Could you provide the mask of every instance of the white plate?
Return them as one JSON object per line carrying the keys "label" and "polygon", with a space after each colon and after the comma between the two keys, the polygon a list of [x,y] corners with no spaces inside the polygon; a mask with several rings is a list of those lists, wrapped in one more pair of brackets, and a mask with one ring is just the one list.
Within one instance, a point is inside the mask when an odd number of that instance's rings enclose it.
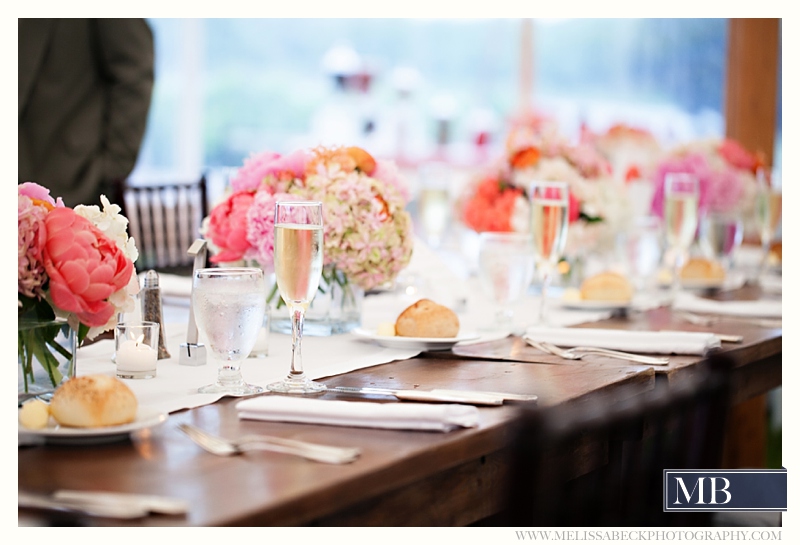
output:
{"label": "white plate", "polygon": [[151,409],[139,409],[135,420],[128,424],[95,428],[77,428],[58,425],[52,417],[45,428],[37,430],[25,428],[18,424],[18,433],[20,437],[30,438],[34,439],[38,438],[50,443],[71,444],[84,444],[114,442],[126,439],[132,432],[158,426],[166,422],[169,414]]}
{"label": "white plate", "polygon": [[725,285],[725,280],[703,279],[694,279],[690,280],[689,279],[681,281],[681,287],[690,290],[705,290],[722,289]]}
{"label": "white plate", "polygon": [[561,305],[566,308],[576,310],[625,310],[631,308],[631,302],[609,301],[587,300],[575,300],[561,299]]}
{"label": "white plate", "polygon": [[357,328],[352,331],[353,334],[359,337],[370,340],[381,346],[389,348],[406,349],[435,350],[446,350],[451,348],[459,342],[469,340],[477,339],[479,335],[469,334],[462,334],[456,337],[450,338],[431,338],[391,336],[379,335],[374,331]]}

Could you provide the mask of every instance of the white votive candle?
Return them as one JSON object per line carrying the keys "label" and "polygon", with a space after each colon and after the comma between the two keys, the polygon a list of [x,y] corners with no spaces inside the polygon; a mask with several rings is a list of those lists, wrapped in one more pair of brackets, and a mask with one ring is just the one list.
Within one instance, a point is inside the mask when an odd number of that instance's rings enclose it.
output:
{"label": "white votive candle", "polygon": [[156,369],[157,361],[157,351],[152,347],[147,344],[138,342],[133,340],[127,340],[118,347],[116,353],[116,361],[118,370],[123,371],[147,371]]}

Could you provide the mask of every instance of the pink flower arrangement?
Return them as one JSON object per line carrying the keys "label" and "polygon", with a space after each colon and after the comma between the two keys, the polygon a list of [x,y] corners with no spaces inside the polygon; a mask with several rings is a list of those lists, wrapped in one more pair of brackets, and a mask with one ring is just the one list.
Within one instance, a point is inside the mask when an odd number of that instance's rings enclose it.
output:
{"label": "pink flower arrangement", "polygon": [[271,152],[263,152],[248,158],[231,181],[230,193],[214,207],[203,225],[203,233],[213,254],[211,258],[212,263],[255,261],[264,269],[271,270],[273,266],[274,243],[273,236],[275,202],[283,200],[317,200],[323,202],[324,240],[323,250],[326,280],[342,276],[367,290],[392,280],[409,262],[413,245],[412,219],[405,209],[408,192],[393,163],[376,160],[363,149],[355,147],[320,148],[298,151],[284,156]]}
{"label": "pink flower arrangement", "polygon": [[654,190],[651,211],[658,216],[663,216],[664,196],[664,183],[666,175],[673,172],[689,172],[697,177],[700,191],[699,206],[701,212],[724,212],[739,211],[746,214],[753,203],[757,184],[755,174],[761,163],[757,156],[748,152],[735,140],[726,139],[698,141],[681,146],[666,156],[656,167],[653,178]]}
{"label": "pink flower arrangement", "polygon": [[[18,320],[41,322],[62,318],[77,332],[79,341],[87,337],[91,339],[115,326],[118,313],[133,310],[133,298],[139,287],[133,264],[138,256],[134,240],[127,237],[127,219],[120,215],[120,208],[102,197],[103,211],[96,206],[78,206],[73,209],[65,207],[61,198],[53,199],[46,188],[31,182],[18,185]],[[33,350],[46,350],[52,339],[30,338],[19,333],[20,356],[29,360]]]}

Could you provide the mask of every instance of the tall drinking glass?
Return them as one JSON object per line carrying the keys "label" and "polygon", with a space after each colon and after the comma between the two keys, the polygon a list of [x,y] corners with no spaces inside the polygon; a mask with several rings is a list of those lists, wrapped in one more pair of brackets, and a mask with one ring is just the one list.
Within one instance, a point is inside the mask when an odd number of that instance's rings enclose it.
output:
{"label": "tall drinking glass", "polygon": [[563,252],[566,241],[568,223],[569,187],[566,182],[556,182],[534,181],[530,187],[531,215],[531,231],[536,262],[541,278],[541,298],[538,323],[547,324],[546,309],[546,295],[552,274]]}
{"label": "tall drinking glass", "polygon": [[759,273],[763,273],[766,269],[771,244],[775,238],[781,223],[782,215],[782,192],[779,185],[771,183],[762,172],[759,172],[758,181],[758,188],[756,202],[756,218],[763,254]]}
{"label": "tall drinking glass", "polygon": [[532,237],[526,233],[496,232],[484,232],[479,235],[479,249],[478,268],[480,283],[486,293],[498,306],[493,320],[487,330],[514,331],[514,304],[520,301],[531,283],[535,266]]}
{"label": "tall drinking glass", "polygon": [[313,201],[282,201],[276,203],[274,231],[274,260],[276,277],[279,293],[289,309],[292,322],[292,356],[289,374],[285,379],[267,386],[270,391],[291,394],[309,394],[322,392],[326,389],[325,385],[310,380],[303,371],[301,345],[305,312],[312,301],[318,289],[322,271],[323,259],[323,228],[322,203]]}
{"label": "tall drinking glass", "polygon": [[690,247],[696,236],[699,218],[699,186],[697,178],[692,173],[668,173],[665,178],[664,195],[664,222],[667,244],[673,258],[672,269],[672,296],[676,295],[680,285],[679,273],[685,261]]}
{"label": "tall drinking glass", "polygon": [[263,388],[246,383],[243,379],[239,363],[246,359],[256,342],[265,312],[266,295],[262,269],[257,268],[209,268],[196,270],[193,276],[192,307],[197,325],[211,350],[212,358],[221,362],[216,383],[199,388],[199,393],[220,393],[232,396],[242,396],[262,392]]}

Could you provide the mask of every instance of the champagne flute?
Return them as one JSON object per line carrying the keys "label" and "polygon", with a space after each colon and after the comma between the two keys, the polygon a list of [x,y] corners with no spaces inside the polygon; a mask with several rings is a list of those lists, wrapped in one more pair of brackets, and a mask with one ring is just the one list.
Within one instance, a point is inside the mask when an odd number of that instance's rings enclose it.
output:
{"label": "champagne flute", "polygon": [[316,294],[320,281],[323,262],[323,230],[322,203],[314,201],[282,201],[276,203],[274,231],[274,260],[276,277],[279,293],[289,309],[292,322],[292,354],[290,372],[284,380],[269,384],[266,389],[274,392],[292,394],[309,394],[322,392],[326,389],[325,385],[309,379],[303,371],[301,345],[305,312]]}
{"label": "champagne flute", "polygon": [[531,235],[527,233],[499,232],[484,232],[479,235],[479,249],[478,270],[480,282],[484,290],[494,301],[498,308],[491,326],[485,329],[513,332],[514,322],[513,304],[519,301],[529,287],[533,276],[535,263],[533,252],[533,241]]}
{"label": "champagne flute", "polygon": [[531,230],[536,263],[541,275],[541,298],[539,314],[539,324],[547,324],[546,309],[546,295],[551,276],[562,254],[566,241],[568,224],[569,188],[567,182],[557,182],[535,181],[530,185],[531,217]]}
{"label": "champagne flute", "polygon": [[266,308],[266,296],[262,270],[258,268],[207,268],[196,270],[193,275],[192,308],[197,326],[205,337],[213,358],[221,361],[216,382],[198,389],[199,393],[219,393],[232,396],[244,396],[262,392],[263,388],[246,383],[243,379],[239,363],[247,358],[256,342]]}
{"label": "champagne flute", "polygon": [[697,178],[693,174],[681,172],[682,173],[668,173],[665,178],[664,195],[664,223],[666,231],[666,241],[673,258],[672,277],[672,297],[674,298],[678,291],[680,283],[679,275],[690,247],[695,238],[698,226],[699,204],[699,186]]}
{"label": "champagne flute", "polygon": [[758,171],[758,187],[756,201],[756,220],[759,232],[763,255],[759,273],[759,277],[766,269],[769,256],[770,246],[780,226],[782,217],[782,193],[781,188],[769,182],[763,170]]}

